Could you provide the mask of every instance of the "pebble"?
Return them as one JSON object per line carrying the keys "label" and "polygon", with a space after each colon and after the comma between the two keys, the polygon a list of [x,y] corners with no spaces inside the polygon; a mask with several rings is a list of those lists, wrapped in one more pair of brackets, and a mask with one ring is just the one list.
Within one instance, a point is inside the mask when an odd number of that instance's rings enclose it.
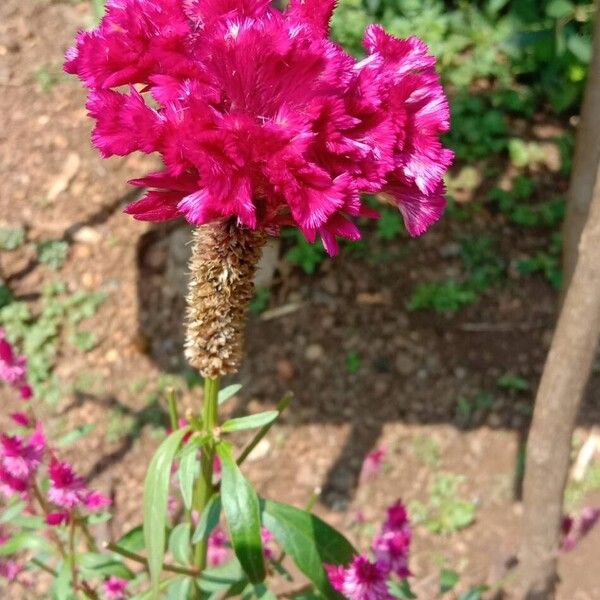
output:
{"label": "pebble", "polygon": [[294,366],[292,362],[286,359],[279,359],[276,364],[276,369],[278,378],[283,381],[291,381],[294,377],[295,371]]}
{"label": "pebble", "polygon": [[75,231],[72,237],[75,242],[83,244],[94,245],[98,243],[101,239],[101,234],[95,229],[89,226],[83,226]]}
{"label": "pebble", "polygon": [[315,362],[323,358],[324,354],[324,350],[322,346],[318,344],[311,344],[306,348],[305,353],[305,357],[309,362]]}
{"label": "pebble", "polygon": [[395,363],[397,369],[402,375],[407,376],[411,374],[415,371],[416,367],[415,361],[413,359],[409,354],[402,353],[397,356]]}

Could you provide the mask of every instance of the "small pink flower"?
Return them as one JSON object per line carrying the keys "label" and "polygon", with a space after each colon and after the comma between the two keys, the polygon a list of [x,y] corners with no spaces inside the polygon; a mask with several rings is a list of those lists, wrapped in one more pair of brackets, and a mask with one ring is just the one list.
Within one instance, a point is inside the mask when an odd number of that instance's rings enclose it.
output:
{"label": "small pink flower", "polygon": [[23,565],[19,564],[16,560],[12,559],[6,560],[0,560],[0,576],[6,579],[10,582],[14,582],[18,577],[24,570]]}
{"label": "small pink flower", "polygon": [[123,600],[127,597],[126,593],[126,589],[128,585],[128,580],[113,576],[112,576],[103,583],[104,598],[107,600]]}
{"label": "small pink flower", "polygon": [[594,507],[585,507],[581,512],[579,516],[575,517],[568,515],[563,518],[562,529],[562,537],[560,545],[560,549],[564,552],[568,552],[574,549],[580,542],[600,520],[600,508]]}
{"label": "small pink flower", "polygon": [[27,440],[17,435],[13,436],[3,435],[0,438],[0,460],[3,468],[14,477],[26,480],[30,479],[37,469],[41,461],[46,443],[45,438],[41,424],[38,423],[35,430]]}
{"label": "small pink flower", "polygon": [[29,399],[33,393],[27,382],[27,361],[25,357],[16,355],[12,346],[6,338],[6,332],[0,327],[0,379],[19,391],[23,399]]}
{"label": "small pink flower", "polygon": [[28,428],[31,426],[31,422],[27,414],[21,412],[17,412],[10,415],[12,421],[17,425],[21,427]]}
{"label": "small pink flower", "polygon": [[274,558],[274,550],[272,546],[272,542],[274,541],[274,537],[270,531],[264,527],[261,527],[261,539],[263,546],[263,551],[264,555],[267,560]]}
{"label": "small pink flower", "polygon": [[24,497],[29,488],[29,481],[26,479],[21,479],[10,474],[4,467],[0,466],[0,491],[4,496],[9,497],[18,494]]}
{"label": "small pink flower", "polygon": [[333,565],[324,565],[332,586],[337,591],[344,595],[348,600],[392,600],[393,596],[389,592],[387,585],[389,571],[383,566],[378,563],[373,563],[365,556],[356,556],[348,567]]}
{"label": "small pink flower", "polygon": [[380,532],[373,541],[373,551],[378,563],[402,578],[407,578],[410,574],[408,567],[408,557],[412,535],[407,510],[400,500],[388,508],[387,518],[382,527]]}
{"label": "small pink flower", "polygon": [[70,513],[67,511],[61,511],[59,512],[54,512],[47,514],[45,521],[48,525],[53,526],[58,526],[66,524],[70,518]]}
{"label": "small pink flower", "polygon": [[49,467],[49,475],[51,484],[48,493],[49,500],[56,505],[65,509],[71,510],[79,505],[93,511],[103,508],[111,504],[111,500],[98,492],[88,489],[82,477],[78,476],[74,471],[72,466],[53,457]]}
{"label": "small pink flower", "polygon": [[381,471],[386,454],[386,450],[383,448],[379,448],[368,453],[363,462],[359,479],[362,484],[376,477]]}
{"label": "small pink flower", "polygon": [[217,527],[211,534],[208,539],[208,549],[207,553],[208,563],[212,566],[218,566],[226,562],[230,557],[230,552],[227,535],[220,527]]}

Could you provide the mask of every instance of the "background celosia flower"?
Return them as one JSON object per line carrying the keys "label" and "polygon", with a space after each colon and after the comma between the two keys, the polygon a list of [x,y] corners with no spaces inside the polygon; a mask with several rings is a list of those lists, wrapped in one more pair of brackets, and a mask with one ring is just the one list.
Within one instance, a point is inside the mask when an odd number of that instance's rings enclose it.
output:
{"label": "background celosia flower", "polygon": [[356,556],[348,567],[324,565],[333,588],[350,600],[392,600],[393,596],[389,592],[387,585],[389,571],[378,563],[373,562],[364,556]]}
{"label": "background celosia flower", "polygon": [[4,330],[0,327],[0,379],[13,387],[19,391],[23,399],[29,399],[32,395],[32,390],[27,381],[27,361],[25,357],[17,355],[12,346],[8,341]]}
{"label": "background celosia flower", "polygon": [[400,500],[388,508],[387,517],[380,531],[373,541],[373,552],[378,563],[402,578],[407,578],[410,574],[408,567],[408,557],[412,534],[407,512]]}
{"label": "background celosia flower", "polygon": [[573,550],[579,543],[591,530],[600,520],[600,507],[584,507],[579,515],[575,517],[570,515],[564,517],[562,524],[562,537],[560,545],[560,549],[565,552]]}
{"label": "background celosia flower", "polygon": [[207,558],[208,564],[211,566],[218,566],[229,560],[231,554],[230,552],[227,535],[220,527],[217,527],[211,534],[208,539]]}
{"label": "background celosia flower", "polygon": [[87,108],[97,123],[91,137],[103,156],[125,155],[135,151],[160,153],[166,169],[132,181],[134,185],[151,188],[144,198],[128,206],[127,212],[141,220],[160,221],[182,216],[195,225],[233,218],[240,226],[276,234],[282,225],[297,226],[311,243],[319,235],[331,255],[338,251],[338,238],[357,240],[361,235],[353,219],[360,216],[376,217],[374,211],[362,203],[361,193],[377,194],[400,209],[410,235],[419,235],[441,216],[445,205],[442,177],[452,160],[452,153],[441,145],[439,136],[449,128],[449,106],[425,43],[415,38],[400,40],[387,35],[379,26],[370,26],[365,33],[366,58],[358,62],[327,38],[335,0],[292,0],[282,13],[265,0],[107,0],[106,15],[96,30],[79,33],[75,47],[67,52],[65,71],[78,75],[89,89]]}
{"label": "background celosia flower", "polygon": [[124,600],[126,597],[126,589],[129,582],[125,579],[113,576],[112,576],[106,580],[103,585],[103,597],[107,600]]}
{"label": "background celosia flower", "polygon": [[111,504],[110,500],[98,492],[88,489],[82,477],[78,476],[71,465],[53,458],[48,469],[50,481],[50,487],[48,491],[48,498],[54,504],[62,508],[69,510],[78,507],[84,507],[93,511],[107,506]]}
{"label": "background celosia flower", "polygon": [[383,448],[378,448],[368,453],[363,462],[359,478],[361,483],[365,483],[377,476],[381,471],[386,454],[386,450]]}

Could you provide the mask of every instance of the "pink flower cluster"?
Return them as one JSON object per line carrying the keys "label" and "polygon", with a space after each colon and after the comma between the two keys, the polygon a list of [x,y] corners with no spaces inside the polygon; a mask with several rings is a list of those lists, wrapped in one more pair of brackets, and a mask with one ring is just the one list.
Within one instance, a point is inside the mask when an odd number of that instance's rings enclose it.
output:
{"label": "pink flower cluster", "polygon": [[0,327],[0,379],[20,392],[21,397],[25,400],[31,399],[32,393],[32,389],[27,381],[27,361],[25,357],[17,355],[11,345],[8,341],[4,330]]}
{"label": "pink flower cluster", "polygon": [[411,575],[408,566],[408,556],[411,539],[411,531],[406,509],[399,500],[388,509],[386,520],[374,540],[372,547],[375,560],[370,560],[367,556],[357,555],[348,566],[334,565],[324,565],[333,588],[350,600],[391,600],[395,597],[389,592],[387,582],[393,574],[402,579]]}
{"label": "pink flower cluster", "polygon": [[91,139],[104,156],[160,152],[166,169],[132,181],[133,185],[151,188],[144,198],[128,206],[127,212],[140,220],[163,221],[182,216],[195,225],[233,218],[241,226],[277,234],[282,225],[296,226],[311,243],[319,235],[331,256],[338,252],[337,238],[358,239],[361,233],[352,219],[362,216],[375,218],[378,214],[363,203],[360,193],[377,194],[400,209],[410,235],[420,235],[442,215],[445,205],[442,179],[454,156],[438,139],[449,127],[449,106],[426,45],[418,38],[396,39],[374,24],[368,27],[364,40],[367,57],[358,62],[328,38],[329,24],[336,0],[291,0],[283,13],[264,0],[108,0],[105,17],[95,30],[78,34],[76,45],[67,52],[65,71],[79,76],[89,90],[87,107],[96,124]]}
{"label": "pink flower cluster", "polygon": [[560,545],[560,549],[564,552],[570,552],[576,547],[583,538],[587,536],[600,520],[600,507],[584,507],[579,515],[576,516],[568,515],[563,518],[562,525],[562,536]]}

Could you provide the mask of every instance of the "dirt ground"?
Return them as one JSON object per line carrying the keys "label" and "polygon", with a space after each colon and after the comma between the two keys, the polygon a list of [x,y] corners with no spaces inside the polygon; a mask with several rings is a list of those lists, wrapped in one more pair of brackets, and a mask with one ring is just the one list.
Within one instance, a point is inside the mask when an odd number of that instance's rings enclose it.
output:
{"label": "dirt ground", "polygon": [[[507,372],[537,383],[555,319],[556,294],[542,278],[510,276],[504,286],[451,317],[406,311],[406,301],[415,283],[450,275],[458,269],[453,237],[465,226],[472,232],[493,231],[501,241],[501,252],[512,260],[540,246],[540,240],[510,227],[498,217],[483,214],[466,224],[448,218],[422,239],[385,243],[367,234],[368,256],[351,251],[323,264],[312,278],[282,263],[273,283],[269,308],[287,307],[287,315],[252,315],[248,328],[247,359],[238,379],[245,387],[229,410],[238,414],[271,408],[288,388],[295,393],[294,405],[248,465],[248,474],[263,495],[301,505],[317,486],[324,490],[316,511],[364,545],[368,528],[356,522],[359,511],[367,524],[380,522],[386,506],[396,499],[427,501],[429,485],[438,472],[464,475],[461,496],[477,502],[476,523],[462,531],[440,537],[417,525],[411,563],[418,598],[435,598],[440,563],[463,572],[460,590],[473,583],[498,584],[517,551],[521,511],[518,470],[534,391],[518,392],[498,388],[497,379]],[[99,344],[88,353],[62,350],[56,371],[62,382],[86,379],[87,385],[66,387],[57,410],[48,417],[55,432],[92,422],[95,430],[66,453],[95,486],[113,495],[118,515],[106,534],[115,536],[139,522],[142,478],[157,439],[155,411],[149,410],[161,373],[177,373],[181,367],[183,299],[165,276],[171,228],[157,228],[135,222],[120,210],[132,193],[125,181],[152,168],[152,160],[138,157],[101,161],[89,143],[90,126],[80,85],[60,74],[61,60],[77,29],[87,26],[90,16],[88,3],[41,0],[4,0],[0,5],[0,225],[25,225],[28,243],[17,251],[0,254],[0,273],[16,297],[30,300],[34,308],[43,283],[58,276],[70,290],[102,290],[106,300],[84,328],[97,332]],[[560,600],[600,599],[600,527],[569,554],[560,557]],[[69,256],[58,274],[36,261],[32,242],[59,238],[69,242]],[[600,378],[596,369],[577,433],[580,441],[600,419]],[[493,395],[493,405],[474,415],[468,426],[457,419],[457,400],[483,391]],[[386,450],[384,472],[366,484],[357,484],[364,455],[378,446]],[[202,401],[198,388],[180,394],[183,407]],[[564,191],[565,182],[550,175],[544,185],[555,191]],[[352,369],[347,366],[348,355],[360,357]],[[139,426],[122,432],[121,420]],[[10,407],[9,395],[0,391],[4,405]],[[600,500],[600,494],[584,500],[585,505]],[[8,407],[0,417],[5,425]]]}

